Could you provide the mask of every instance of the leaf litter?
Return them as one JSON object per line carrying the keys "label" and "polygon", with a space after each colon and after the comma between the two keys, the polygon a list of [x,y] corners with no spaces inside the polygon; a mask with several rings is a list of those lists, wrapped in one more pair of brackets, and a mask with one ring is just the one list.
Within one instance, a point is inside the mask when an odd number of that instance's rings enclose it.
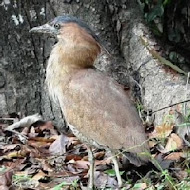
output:
{"label": "leaf litter", "polygon": [[[48,189],[52,190],[71,189],[87,189],[89,164],[88,159],[87,146],[83,144],[73,135],[61,134],[53,125],[51,121],[43,121],[40,115],[36,114],[24,118],[19,121],[13,118],[7,118],[9,122],[2,122],[3,119],[0,120],[0,181],[0,190],[17,189]],[[175,123],[167,121],[159,126],[155,126],[153,131],[148,133],[152,164],[138,168],[131,165],[122,167],[122,158],[120,158],[120,167],[121,173],[124,183],[124,189],[135,189],[139,190],[148,189],[165,189],[185,187],[189,185],[188,180],[190,178],[188,145],[184,144],[183,138],[178,133],[179,129],[175,130]],[[95,186],[99,189],[116,189],[118,185],[111,160],[104,150],[94,149],[93,150],[95,161]],[[17,122],[10,125],[10,121]],[[186,180],[183,184],[181,180]]]}

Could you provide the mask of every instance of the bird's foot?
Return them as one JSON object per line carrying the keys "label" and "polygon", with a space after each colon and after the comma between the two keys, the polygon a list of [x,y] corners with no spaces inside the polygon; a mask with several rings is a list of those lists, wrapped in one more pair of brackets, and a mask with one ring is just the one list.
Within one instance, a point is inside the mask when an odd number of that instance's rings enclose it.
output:
{"label": "bird's foot", "polygon": [[121,187],[122,189],[123,184],[121,176],[119,171],[119,167],[117,159],[115,154],[110,150],[111,158],[114,165],[114,169],[115,169],[116,176],[118,183],[119,190]]}

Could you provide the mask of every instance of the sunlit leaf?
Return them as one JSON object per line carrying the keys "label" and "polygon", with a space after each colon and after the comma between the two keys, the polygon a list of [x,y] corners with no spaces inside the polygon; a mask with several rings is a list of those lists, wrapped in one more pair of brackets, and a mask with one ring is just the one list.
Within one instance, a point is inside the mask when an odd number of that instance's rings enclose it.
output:
{"label": "sunlit leaf", "polygon": [[136,183],[133,187],[134,190],[143,190],[147,188],[147,187],[146,183]]}
{"label": "sunlit leaf", "polygon": [[149,138],[156,138],[160,139],[168,137],[171,133],[173,129],[173,125],[168,125],[167,123],[165,124],[164,124],[160,126],[156,126],[153,132],[149,134]]}
{"label": "sunlit leaf", "polygon": [[169,138],[165,148],[165,152],[167,152],[174,151],[174,150],[182,148],[183,144],[183,140],[177,135],[178,134],[172,133]]}
{"label": "sunlit leaf", "polygon": [[[105,173],[112,177],[116,176],[116,173],[114,169],[108,169],[110,170],[106,170]],[[122,175],[124,172],[125,171],[120,171],[120,175]]]}

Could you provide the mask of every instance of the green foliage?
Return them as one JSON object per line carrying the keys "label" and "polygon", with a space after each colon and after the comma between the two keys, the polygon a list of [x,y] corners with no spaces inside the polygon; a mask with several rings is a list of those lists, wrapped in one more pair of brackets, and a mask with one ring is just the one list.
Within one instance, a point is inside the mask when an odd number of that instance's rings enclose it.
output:
{"label": "green foliage", "polygon": [[[105,173],[112,177],[115,177],[116,175],[115,170],[113,169],[108,169],[110,170],[106,170]],[[120,171],[120,175],[122,175],[124,172],[125,171]]]}
{"label": "green foliage", "polygon": [[32,179],[31,175],[13,175],[13,182],[17,184],[23,182],[30,181]]}
{"label": "green foliage", "polygon": [[[158,37],[165,45],[165,51],[167,47],[173,52],[166,51],[164,55],[170,61],[176,65],[180,68],[190,68],[190,60],[189,56],[190,46],[190,24],[188,14],[189,16],[190,1],[188,0],[178,1],[180,0],[137,0],[144,14],[145,19],[151,30],[157,38]],[[172,65],[167,60],[166,63]],[[183,67],[185,63],[186,67]]]}
{"label": "green foliage", "polygon": [[189,190],[190,188],[190,179],[186,179],[182,180],[179,184],[176,184],[177,189],[180,190]]}
{"label": "green foliage", "polygon": [[144,13],[145,18],[147,22],[150,26],[155,35],[165,37],[170,41],[174,43],[179,43],[183,41],[187,43],[189,43],[189,32],[188,19],[186,15],[188,15],[188,1],[184,0],[183,1],[171,0],[140,0],[138,1]]}
{"label": "green foliage", "polygon": [[6,167],[5,166],[1,166],[3,167],[0,167],[0,173],[2,173],[6,171]]}
{"label": "green foliage", "polygon": [[147,11],[145,11],[145,17],[146,19],[149,23],[153,21],[158,17],[160,17],[161,18],[164,14],[164,9],[167,3],[168,4],[168,1],[166,4],[165,0],[164,3],[162,0],[158,0],[157,3],[158,4],[154,4],[152,0],[146,0],[142,1],[142,2],[141,6],[144,10],[145,8],[149,10]]}
{"label": "green foliage", "polygon": [[71,185],[66,182],[63,182],[59,184],[52,189],[55,190],[63,190],[61,189],[65,186]]}
{"label": "green foliage", "polygon": [[181,55],[174,51],[171,51],[169,54],[169,59],[174,63],[184,63],[185,61],[184,57],[181,56]]}
{"label": "green foliage", "polygon": [[179,127],[185,127],[190,126],[190,108],[188,108],[186,107],[186,103],[184,103],[183,106],[183,113],[181,113],[180,118],[181,116],[181,120],[184,121],[182,123],[177,125]]}
{"label": "green foliage", "polygon": [[161,17],[163,16],[164,12],[164,7],[162,3],[157,4],[149,13],[146,14],[147,23],[148,21],[150,23],[151,22],[158,17],[162,18]]}
{"label": "green foliage", "polygon": [[71,185],[73,187],[77,187],[77,184],[78,180],[74,180],[72,183],[68,183],[64,181],[61,183],[57,185],[52,189],[55,190],[61,190],[64,188],[62,187],[69,186]]}

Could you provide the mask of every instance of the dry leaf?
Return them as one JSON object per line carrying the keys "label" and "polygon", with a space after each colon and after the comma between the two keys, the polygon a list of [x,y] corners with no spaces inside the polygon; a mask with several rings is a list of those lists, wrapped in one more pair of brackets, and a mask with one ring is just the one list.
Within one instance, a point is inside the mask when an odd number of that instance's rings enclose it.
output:
{"label": "dry leaf", "polygon": [[21,133],[21,134],[25,135],[29,135],[28,134],[30,130],[30,127],[24,127]]}
{"label": "dry leaf", "polygon": [[4,185],[0,185],[0,190],[10,190],[10,188]]}
{"label": "dry leaf", "polygon": [[95,165],[109,165],[111,162],[112,164],[112,162],[111,158],[107,158],[103,160],[97,160],[95,161]]}
{"label": "dry leaf", "polygon": [[41,170],[31,178],[34,180],[39,181],[40,179],[44,179],[47,175]]}
{"label": "dry leaf", "polygon": [[178,179],[178,180],[183,181],[185,179],[187,179],[188,175],[188,173],[187,172],[180,169],[180,170],[175,171],[174,174]]}
{"label": "dry leaf", "polygon": [[165,157],[164,158],[165,160],[169,160],[178,161],[182,158],[180,157],[183,157],[184,153],[182,152],[175,152],[171,153]]}
{"label": "dry leaf", "polygon": [[0,185],[3,186],[10,186],[12,183],[12,179],[13,171],[6,171],[6,172],[0,175]]}
{"label": "dry leaf", "polygon": [[49,163],[48,164],[46,159],[39,159],[40,162],[41,160],[42,167],[44,171],[53,172],[53,168],[51,167]]}
{"label": "dry leaf", "polygon": [[18,158],[23,158],[28,154],[30,153],[26,150],[21,150],[19,151],[13,151],[8,154],[3,156],[3,158],[7,159],[11,159],[15,157]]}
{"label": "dry leaf", "polygon": [[79,168],[84,169],[89,169],[89,165],[90,165],[88,161],[81,160],[73,161],[75,160],[70,160],[69,163],[73,163],[76,169],[77,168],[81,169]]}
{"label": "dry leaf", "polygon": [[69,147],[72,143],[73,146],[76,146],[77,145],[82,143],[79,141],[80,140],[75,137],[69,137],[69,141],[68,145]]}
{"label": "dry leaf", "polygon": [[36,141],[50,143],[48,142],[52,143],[54,140],[54,139],[42,137],[32,137],[28,139],[31,140]]}
{"label": "dry leaf", "polygon": [[8,144],[10,145],[5,145],[4,144],[3,149],[4,154],[6,152],[14,149],[19,150],[20,149],[20,145],[18,144]]}
{"label": "dry leaf", "polygon": [[163,158],[163,154],[161,153],[155,156],[155,161],[153,158],[152,160],[153,164],[157,167],[158,170],[160,170],[160,166],[163,170],[168,169],[169,169],[171,165],[173,162],[172,160],[167,160]]}
{"label": "dry leaf", "polygon": [[153,132],[149,134],[149,138],[151,139],[152,138],[156,138],[160,139],[168,137],[171,133],[173,129],[173,125],[170,125],[166,123],[167,124],[164,124],[160,126],[156,126]]}
{"label": "dry leaf", "polygon": [[81,160],[82,158],[82,156],[74,154],[68,154],[67,156],[66,154],[65,162],[67,162],[71,160]]}
{"label": "dry leaf", "polygon": [[7,167],[11,169],[15,169],[15,168],[20,170],[25,166],[27,165],[22,163],[25,161],[26,161],[26,157],[24,158],[14,159],[14,160],[9,162],[8,164],[7,162]]}
{"label": "dry leaf", "polygon": [[115,178],[111,177],[107,174],[103,173],[105,172],[96,171],[95,174],[95,183],[96,187],[98,187],[100,189],[105,189],[105,187],[109,187],[115,189],[117,189],[115,188],[119,185],[118,184]]}
{"label": "dry leaf", "polygon": [[[97,152],[93,154],[94,158],[98,160],[103,159],[103,158],[105,155],[105,151],[100,151],[102,152]],[[84,160],[88,161],[88,155],[86,156],[84,156],[83,159]]]}
{"label": "dry leaf", "polygon": [[58,135],[58,133],[55,129],[51,121],[47,121],[49,122],[45,122],[44,125],[40,126],[39,127],[39,128],[41,131],[48,130],[50,131],[51,135]]}
{"label": "dry leaf", "polygon": [[37,141],[29,140],[27,144],[31,146],[39,149],[40,148],[49,148],[49,146],[53,143],[48,142],[50,143],[43,141]]}
{"label": "dry leaf", "polygon": [[153,148],[157,143],[151,140],[147,143],[149,144],[149,148]]}
{"label": "dry leaf", "polygon": [[165,153],[176,150],[177,149],[178,149],[182,148],[183,144],[183,143],[182,139],[177,135],[178,134],[172,133],[170,137],[168,139],[166,146],[164,150]]}
{"label": "dry leaf", "polygon": [[63,135],[58,136],[60,137],[58,138],[50,145],[49,150],[52,155],[59,154],[64,154],[66,151],[66,147],[69,141],[69,138],[66,136],[62,134]]}

